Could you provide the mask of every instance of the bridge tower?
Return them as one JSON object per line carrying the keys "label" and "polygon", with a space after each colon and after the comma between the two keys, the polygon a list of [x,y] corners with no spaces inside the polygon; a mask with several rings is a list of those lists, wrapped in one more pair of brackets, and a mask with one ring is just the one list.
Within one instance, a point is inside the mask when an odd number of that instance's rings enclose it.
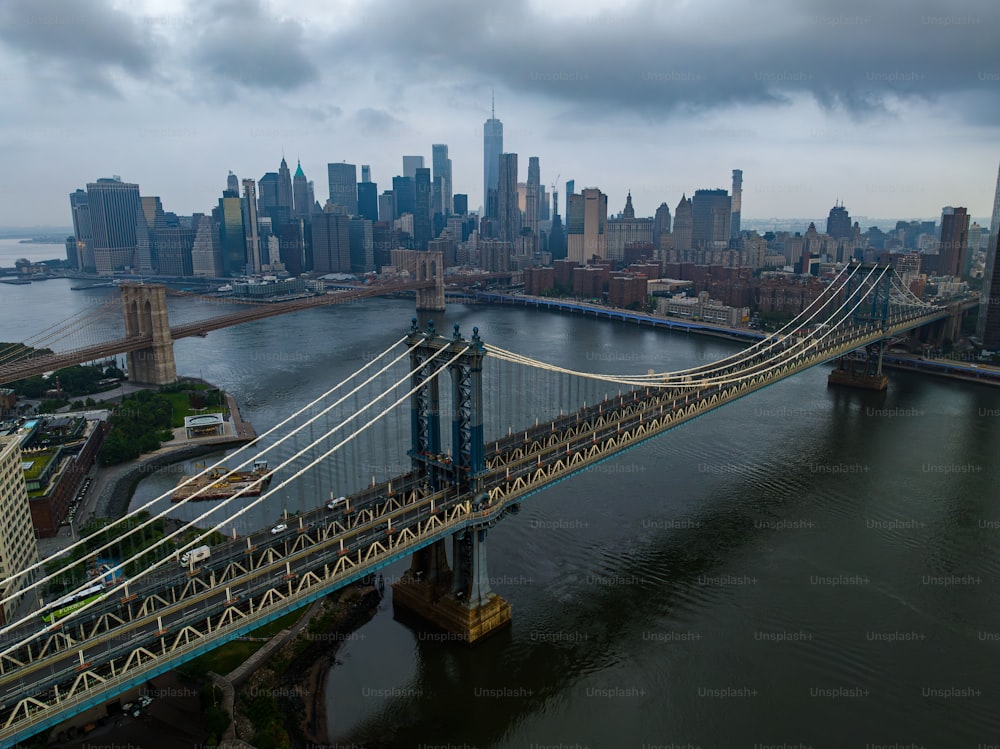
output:
{"label": "bridge tower", "polygon": [[[464,340],[456,324],[451,339],[437,335],[432,321],[425,332],[419,331],[415,317],[406,344],[412,348],[411,359],[412,382],[417,391],[411,397],[411,421],[412,447],[409,452],[414,470],[423,480],[425,491],[434,492],[445,490],[470,497],[474,508],[485,508],[489,500],[483,489],[485,458],[483,423],[482,367],[486,353],[476,328],[470,341]],[[488,529],[498,518],[486,523],[471,525],[452,535],[452,568],[448,564],[445,538],[413,554],[410,568],[393,587],[394,608],[411,613],[470,644],[511,622],[511,605],[491,590],[487,573],[486,544]],[[456,360],[448,366],[451,377],[452,434],[450,455],[442,452],[439,379],[430,377],[435,370],[456,356]]]}
{"label": "bridge tower", "polygon": [[128,353],[128,373],[130,381],[145,384],[160,385],[174,383],[177,379],[172,340],[168,318],[165,288],[163,284],[124,284],[120,287],[126,338],[150,336],[152,340],[148,347]]}
{"label": "bridge tower", "polygon": [[[887,389],[888,379],[882,370],[884,349],[886,345],[885,337],[865,346],[865,356],[862,362],[858,360],[857,352],[853,351],[837,359],[837,368],[831,372],[828,378],[828,385],[844,385],[863,389],[883,391]],[[857,306],[851,319],[851,325],[870,330],[874,327],[885,332],[888,319],[892,276],[894,272],[891,268],[880,280],[869,287],[867,299]],[[849,277],[846,292],[848,299],[860,288],[863,282],[859,271]]]}

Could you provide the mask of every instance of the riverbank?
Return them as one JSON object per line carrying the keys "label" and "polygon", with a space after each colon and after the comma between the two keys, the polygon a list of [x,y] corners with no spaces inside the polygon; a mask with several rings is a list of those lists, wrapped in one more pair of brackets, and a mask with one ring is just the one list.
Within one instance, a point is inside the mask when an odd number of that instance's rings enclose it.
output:
{"label": "riverbank", "polygon": [[374,617],[383,599],[380,593],[369,585],[357,583],[315,602],[293,628],[281,633],[225,678],[235,689],[233,725],[224,737],[253,743],[255,737],[287,737],[291,746],[327,746],[328,728],[326,718],[326,677],[343,642],[356,636],[355,632]]}

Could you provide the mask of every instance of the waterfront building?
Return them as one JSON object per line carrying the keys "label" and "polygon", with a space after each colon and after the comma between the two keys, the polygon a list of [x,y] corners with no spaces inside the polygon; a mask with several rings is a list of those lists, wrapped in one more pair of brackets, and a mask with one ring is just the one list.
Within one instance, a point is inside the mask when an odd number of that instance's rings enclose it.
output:
{"label": "waterfront building", "polygon": [[93,237],[88,199],[88,193],[82,189],[78,189],[70,195],[70,200],[76,250],[76,256],[77,262],[75,267],[80,270],[96,271],[93,249]]}
{"label": "waterfront building", "polygon": [[95,183],[87,183],[87,197],[93,237],[93,249],[96,271],[103,275],[111,275],[134,266],[135,260],[137,222],[142,210],[138,184],[121,182],[120,177],[98,179]]}
{"label": "waterfront building", "polygon": [[339,273],[351,273],[349,218],[344,207],[329,201],[322,212],[313,216],[311,225],[313,257],[313,268],[318,274]]}
{"label": "waterfront building", "polygon": [[263,269],[263,262],[259,232],[255,183],[253,179],[243,179],[244,196],[242,204],[245,234],[247,264],[250,273],[259,274]]}
{"label": "waterfront building", "polygon": [[579,194],[572,194],[570,198],[567,220],[567,259],[580,264],[588,262],[593,258],[607,259],[607,239],[606,234],[607,212],[607,196],[596,188],[586,188]]}
{"label": "waterfront building", "polygon": [[503,126],[501,121],[495,118],[495,107],[491,112],[491,118],[484,123],[484,167],[483,218],[495,219],[499,211],[500,157],[503,152]]}
{"label": "waterfront building", "polygon": [[191,254],[192,260],[192,275],[199,277],[217,278],[222,276],[224,272],[220,240],[219,224],[214,211],[212,216],[205,216],[199,221],[195,236]]}

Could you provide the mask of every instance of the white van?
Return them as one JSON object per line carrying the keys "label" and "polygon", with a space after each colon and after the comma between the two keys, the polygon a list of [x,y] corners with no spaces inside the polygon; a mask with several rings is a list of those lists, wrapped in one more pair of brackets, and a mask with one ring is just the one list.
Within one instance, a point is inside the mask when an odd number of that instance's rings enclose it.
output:
{"label": "white van", "polygon": [[183,567],[188,567],[190,562],[195,564],[210,557],[210,547],[206,545],[203,545],[189,550],[182,555],[180,559],[180,565]]}

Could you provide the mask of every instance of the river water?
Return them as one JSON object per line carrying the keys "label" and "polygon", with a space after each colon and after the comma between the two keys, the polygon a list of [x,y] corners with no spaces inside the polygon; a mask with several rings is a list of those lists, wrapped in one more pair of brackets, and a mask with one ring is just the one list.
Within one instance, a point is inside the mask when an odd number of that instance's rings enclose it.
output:
{"label": "river water", "polygon": [[[621,747],[909,746],[978,747],[1000,740],[1000,673],[1000,506],[995,458],[1000,448],[1000,390],[893,371],[887,394],[826,388],[826,368],[816,368],[742,399],[526,500],[521,511],[489,532],[489,572],[493,587],[513,605],[513,627],[472,649],[415,631],[393,619],[389,595],[375,619],[344,643],[326,681],[330,742],[332,746]],[[232,393],[259,432],[268,428],[399,338],[410,325],[411,301],[375,300],[250,323],[175,344],[179,373],[205,378]],[[688,366],[724,356],[739,347],[731,342],[523,309],[452,305],[440,327],[479,325],[484,341],[576,369],[631,372]],[[19,340],[77,311],[90,309],[114,290],[69,291],[69,281],[55,280],[24,286],[0,286],[0,340]],[[132,504],[136,506],[167,490],[178,478],[167,473],[143,481]],[[172,321],[202,315],[204,302],[171,300]],[[288,503],[311,501],[285,497],[260,509],[248,522],[269,523]],[[406,567],[400,563],[384,571],[389,583]]]}

